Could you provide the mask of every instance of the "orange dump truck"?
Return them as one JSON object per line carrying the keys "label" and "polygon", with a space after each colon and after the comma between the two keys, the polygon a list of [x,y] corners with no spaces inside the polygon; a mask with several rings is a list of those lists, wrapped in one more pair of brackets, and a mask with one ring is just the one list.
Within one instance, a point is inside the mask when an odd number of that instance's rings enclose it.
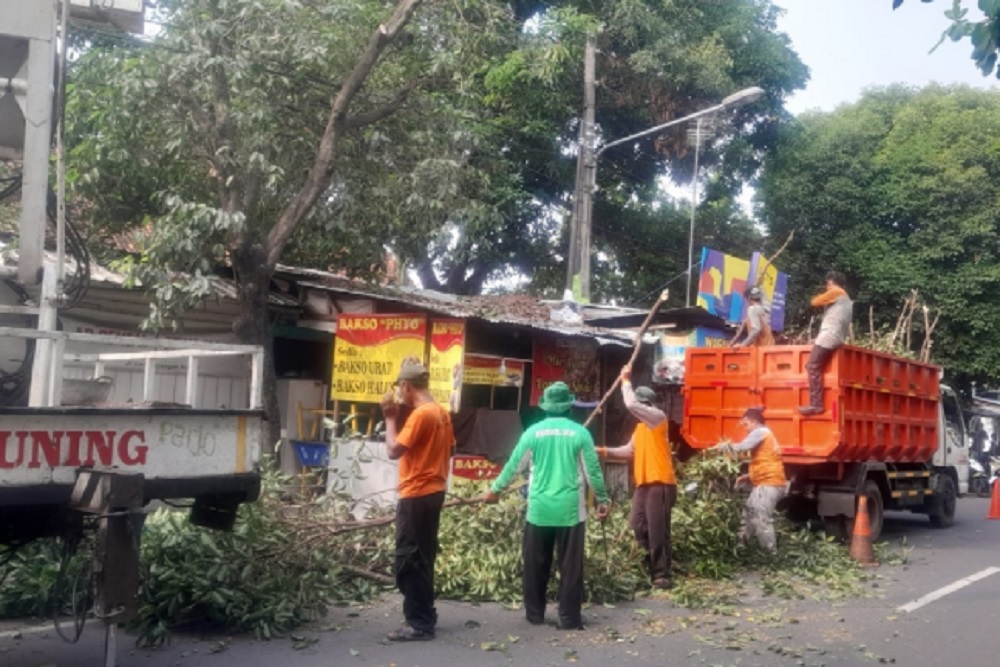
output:
{"label": "orange dump truck", "polygon": [[940,367],[848,345],[837,350],[824,375],[824,414],[806,417],[799,414],[797,407],[808,403],[808,381],[805,369],[811,346],[776,346],[757,348],[689,348],[686,353],[682,434],[692,449],[704,449],[727,439],[737,442],[745,436],[737,423],[747,407],[763,407],[766,421],[779,442],[791,484],[788,511],[796,519],[821,517],[829,533],[844,540],[853,526],[857,496],[866,495],[874,538],[881,530],[884,510],[901,510],[927,514],[933,525],[945,527],[953,520],[957,495],[967,492],[969,459],[961,410],[955,393],[940,383]]}

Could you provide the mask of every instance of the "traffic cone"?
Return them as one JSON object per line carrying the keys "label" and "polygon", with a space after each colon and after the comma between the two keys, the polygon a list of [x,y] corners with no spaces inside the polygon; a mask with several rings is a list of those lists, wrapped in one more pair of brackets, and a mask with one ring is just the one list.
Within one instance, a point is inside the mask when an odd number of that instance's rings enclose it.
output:
{"label": "traffic cone", "polygon": [[870,521],[867,506],[867,498],[864,494],[858,497],[858,503],[850,545],[850,557],[857,561],[860,565],[874,567],[879,565],[874,558],[870,527]]}
{"label": "traffic cone", "polygon": [[995,478],[993,484],[991,502],[987,518],[990,519],[1000,519],[1000,478]]}

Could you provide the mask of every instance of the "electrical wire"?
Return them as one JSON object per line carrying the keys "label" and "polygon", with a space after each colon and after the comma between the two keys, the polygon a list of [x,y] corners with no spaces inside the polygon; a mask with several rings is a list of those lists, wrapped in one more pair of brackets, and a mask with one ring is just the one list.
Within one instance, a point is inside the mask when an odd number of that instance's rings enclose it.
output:
{"label": "electrical wire", "polygon": [[[660,286],[643,296],[639,301],[644,302],[652,296],[662,291],[674,282],[688,274],[688,270],[686,269],[679,273]],[[691,270],[692,272],[696,270],[700,267],[702,262],[698,261],[692,265]]]}
{"label": "electrical wire", "polygon": [[[82,301],[89,287],[91,278],[90,271],[91,256],[87,244],[73,221],[67,216],[66,227],[66,241],[67,253],[73,260],[73,269],[64,280],[63,291],[65,301],[60,307],[65,310],[72,309]],[[57,207],[57,195],[53,190],[48,189],[46,211],[49,231],[54,235],[56,231]],[[20,192],[22,181],[21,174],[0,180],[8,184],[0,191],[0,203]]]}

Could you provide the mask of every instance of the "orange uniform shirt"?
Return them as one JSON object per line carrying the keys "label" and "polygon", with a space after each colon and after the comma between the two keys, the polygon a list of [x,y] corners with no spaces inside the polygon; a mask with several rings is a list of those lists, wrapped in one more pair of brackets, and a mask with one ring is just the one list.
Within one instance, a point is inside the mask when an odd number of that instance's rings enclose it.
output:
{"label": "orange uniform shirt", "polygon": [[436,402],[429,402],[418,407],[409,415],[403,428],[396,438],[397,443],[405,447],[406,451],[399,460],[399,497],[404,498],[419,497],[446,490],[451,455],[455,440],[450,414]]}
{"label": "orange uniform shirt", "polygon": [[749,472],[750,479],[753,486],[785,486],[786,480],[780,448],[774,435],[768,428],[762,442],[752,450]]}
{"label": "orange uniform shirt", "polygon": [[633,464],[635,481],[637,486],[656,483],[665,484],[676,484],[676,480],[669,443],[667,437],[667,422],[663,421],[657,426],[653,428],[641,422],[637,425],[633,434],[634,460]]}

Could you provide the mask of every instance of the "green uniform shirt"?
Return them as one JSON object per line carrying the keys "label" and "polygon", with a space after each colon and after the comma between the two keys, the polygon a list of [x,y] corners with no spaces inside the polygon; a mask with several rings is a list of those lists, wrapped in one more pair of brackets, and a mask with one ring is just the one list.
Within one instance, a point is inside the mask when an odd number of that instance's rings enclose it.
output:
{"label": "green uniform shirt", "polygon": [[583,426],[565,417],[550,417],[526,429],[514,451],[492,486],[494,492],[499,493],[508,485],[517,471],[525,465],[530,465],[527,522],[539,526],[562,527],[574,526],[586,519],[586,481],[591,484],[600,503],[606,504],[608,499],[597,455],[591,435]]}

